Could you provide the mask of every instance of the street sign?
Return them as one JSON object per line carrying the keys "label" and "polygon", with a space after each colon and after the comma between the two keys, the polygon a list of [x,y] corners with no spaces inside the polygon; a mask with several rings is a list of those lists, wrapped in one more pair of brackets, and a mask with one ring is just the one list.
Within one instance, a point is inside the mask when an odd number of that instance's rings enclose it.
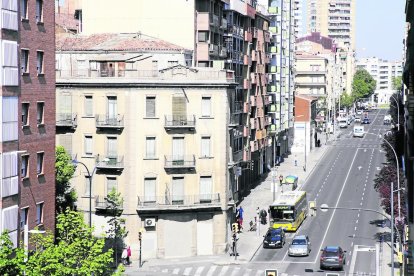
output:
{"label": "street sign", "polygon": [[323,212],[324,212],[328,211],[328,207],[329,208],[327,204],[323,204],[320,206],[320,210]]}

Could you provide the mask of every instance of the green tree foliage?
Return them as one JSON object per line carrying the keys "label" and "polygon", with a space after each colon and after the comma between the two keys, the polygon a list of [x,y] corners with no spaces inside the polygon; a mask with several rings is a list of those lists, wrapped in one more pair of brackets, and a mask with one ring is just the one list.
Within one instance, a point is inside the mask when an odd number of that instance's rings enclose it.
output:
{"label": "green tree foliage", "polygon": [[399,90],[397,91],[401,90],[402,84],[402,76],[397,76],[399,77],[392,77],[392,86],[393,90]]}
{"label": "green tree foliage", "polygon": [[344,92],[341,96],[340,100],[341,108],[343,107],[347,107],[347,108],[351,107],[354,101],[353,97],[352,96],[345,93]]}
{"label": "green tree foliage", "polygon": [[69,182],[73,175],[75,171],[75,166],[71,162],[71,157],[62,146],[56,146],[56,161],[55,165],[56,183],[56,208],[58,212],[61,212],[67,208],[67,207],[72,208],[74,203],[76,202],[76,195],[75,190],[71,187]]}
{"label": "green tree foliage", "polygon": [[352,96],[354,101],[357,101],[363,98],[366,98],[370,96],[374,93],[376,86],[376,82],[369,73],[369,72],[364,69],[358,69],[354,75],[352,85]]}
{"label": "green tree foliage", "polygon": [[[24,254],[21,248],[12,250],[10,240],[2,235],[2,244],[8,246],[2,246],[0,250],[0,271],[1,275],[23,275],[23,270],[27,276],[43,276],[56,275],[71,276],[110,275],[109,265],[112,261],[112,250],[104,251],[104,239],[95,238],[92,234],[92,230],[84,222],[82,214],[68,209],[57,216],[57,235],[55,240],[53,235],[49,233],[45,234],[31,234],[29,242],[31,249],[27,262],[24,262]],[[6,271],[11,267],[15,267],[17,271]]]}

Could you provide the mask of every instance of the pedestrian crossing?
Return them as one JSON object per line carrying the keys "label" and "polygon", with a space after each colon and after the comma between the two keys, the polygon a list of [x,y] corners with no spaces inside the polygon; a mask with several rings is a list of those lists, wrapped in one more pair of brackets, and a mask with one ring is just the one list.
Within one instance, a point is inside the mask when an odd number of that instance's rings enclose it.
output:
{"label": "pedestrian crossing", "polygon": [[[205,266],[201,265],[196,267],[165,268],[161,268],[160,271],[162,274],[169,275],[195,276],[240,276],[265,276],[265,269],[256,269],[238,266],[236,265],[217,265]],[[284,276],[300,276],[298,275],[293,275],[285,273],[281,273],[277,275]]]}

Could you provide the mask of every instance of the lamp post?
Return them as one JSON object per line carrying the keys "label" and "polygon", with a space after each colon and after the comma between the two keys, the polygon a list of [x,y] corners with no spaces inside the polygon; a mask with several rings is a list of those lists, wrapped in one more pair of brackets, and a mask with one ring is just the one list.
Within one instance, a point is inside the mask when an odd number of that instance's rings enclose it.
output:
{"label": "lamp post", "polygon": [[399,120],[400,116],[399,105],[399,101],[397,101],[394,97],[394,95],[391,95],[391,98],[395,101],[397,108],[397,129],[399,132],[400,128],[400,122]]}
{"label": "lamp post", "polygon": [[[400,245],[402,244],[401,241],[401,237],[398,230],[395,225],[393,221],[393,209],[391,211],[391,218],[390,218],[385,214],[376,210],[372,209],[359,208],[337,207],[330,207],[326,204],[322,204],[319,206],[315,206],[311,209],[317,210],[318,208],[322,211],[325,212],[330,209],[334,209],[360,211],[364,211],[371,212],[379,214],[388,220],[391,224],[391,245],[392,249],[391,260],[392,276],[394,276],[394,230],[396,231],[397,235]],[[391,207],[393,208],[393,199],[392,194],[398,190],[393,191],[393,183],[391,182],[392,189],[391,190]],[[401,272],[401,268],[400,266],[400,270]],[[402,275],[401,273],[400,271],[400,275]]]}

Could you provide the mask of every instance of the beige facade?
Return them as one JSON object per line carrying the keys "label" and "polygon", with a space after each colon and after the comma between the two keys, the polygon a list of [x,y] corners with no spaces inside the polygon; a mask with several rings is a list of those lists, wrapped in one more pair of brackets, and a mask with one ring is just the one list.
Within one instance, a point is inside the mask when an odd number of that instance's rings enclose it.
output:
{"label": "beige facade", "polygon": [[[97,235],[107,228],[105,209],[107,205],[105,198],[113,186],[124,198],[123,214],[129,234],[125,242],[132,247],[134,257],[138,256],[138,231],[143,227],[143,257],[148,258],[177,257],[223,253],[227,247],[232,209],[228,208],[230,189],[227,165],[230,157],[229,132],[229,102],[234,92],[235,81],[233,72],[208,68],[190,68],[183,65],[185,58],[184,49],[168,50],[145,50],[125,51],[121,54],[115,51],[84,51],[64,48],[71,43],[65,41],[57,55],[60,65],[57,75],[57,120],[58,132],[57,143],[69,149],[70,153],[94,172],[92,180],[92,220]],[[83,167],[79,166],[73,180],[78,196],[78,208],[87,214],[89,207],[89,183]],[[155,60],[158,65],[167,64],[166,68],[154,68]],[[178,65],[168,66],[168,62],[176,59]]]}

